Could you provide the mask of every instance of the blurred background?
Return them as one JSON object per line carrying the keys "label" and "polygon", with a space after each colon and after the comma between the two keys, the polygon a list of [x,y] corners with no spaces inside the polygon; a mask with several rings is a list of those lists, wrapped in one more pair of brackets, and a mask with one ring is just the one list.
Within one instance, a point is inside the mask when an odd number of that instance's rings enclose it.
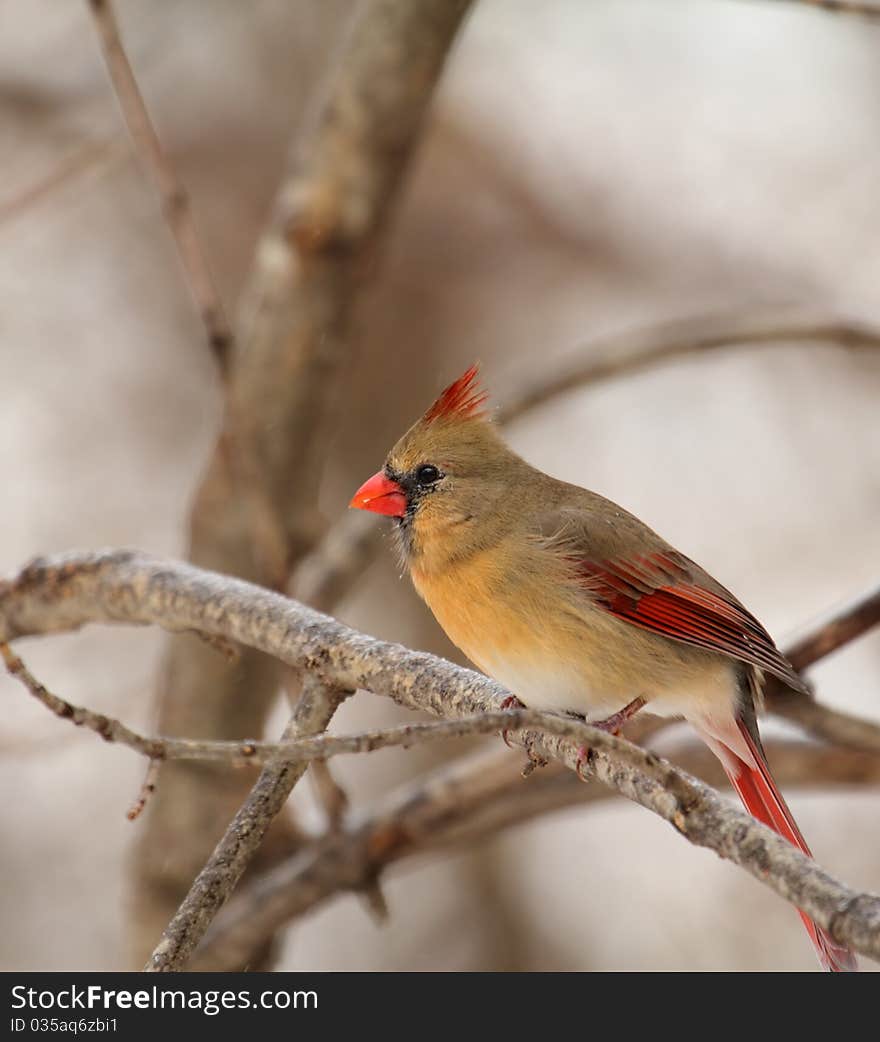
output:
{"label": "blurred background", "polygon": [[[494,402],[589,351],[592,341],[676,319],[798,313],[880,325],[880,24],[797,4],[738,0],[478,0],[444,71],[383,257],[357,312],[358,341],[338,425],[328,443],[319,505],[328,525],[341,518],[354,488],[379,466],[389,446],[444,385],[478,357]],[[214,446],[222,411],[221,388],[151,185],[134,155],[109,84],[86,4],[6,0],[0,7],[0,341],[1,573],[12,573],[35,554],[123,545],[173,557],[185,556],[190,500]],[[540,468],[619,500],[733,589],[781,641],[828,608],[868,587],[880,574],[880,351],[796,342],[695,355],[561,396],[508,429],[514,447]],[[284,933],[280,970],[815,969],[814,958],[795,913],[766,889],[622,798],[553,815],[455,854],[408,862],[385,877],[391,921],[377,926],[356,897],[343,895]],[[189,192],[210,263],[231,315],[283,172],[289,143],[355,6],[345,0],[178,0],[174,5],[122,0],[116,5],[127,49],[163,142]],[[127,969],[132,860],[145,823],[124,818],[144,776],[140,758],[57,721],[3,675],[0,735],[0,969]],[[157,632],[106,628],[20,644],[21,655],[50,690],[143,729],[155,728],[153,693],[165,638]],[[819,861],[856,888],[880,890],[880,793],[793,793],[791,803]],[[352,626],[460,660],[409,587],[388,545],[335,612]],[[821,700],[880,721],[880,634],[874,633],[824,662],[813,674]],[[334,770],[359,807],[459,747],[337,759]],[[403,717],[387,701],[362,693],[342,707],[334,731],[374,727]],[[321,823],[306,784],[294,798],[306,827]],[[266,731],[277,736],[286,714],[278,708]]]}

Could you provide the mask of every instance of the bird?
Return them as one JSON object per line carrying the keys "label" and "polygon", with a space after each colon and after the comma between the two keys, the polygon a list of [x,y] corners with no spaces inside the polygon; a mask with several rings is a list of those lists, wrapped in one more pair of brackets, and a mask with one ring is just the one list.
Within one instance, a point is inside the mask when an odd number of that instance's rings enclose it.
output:
{"label": "bird", "polygon": [[[514,693],[508,704],[576,715],[614,734],[638,711],[686,719],[714,753],[749,813],[811,858],[810,851],[770,771],[757,726],[765,673],[807,696],[809,690],[762,625],[729,590],[628,511],[593,491],[553,478],[532,466],[505,444],[488,404],[476,364],[448,386],[390,450],[381,469],[357,490],[349,506],[393,518],[401,558],[416,589],[452,642],[481,670]],[[800,911],[822,967],[832,973],[857,969],[853,953]]]}

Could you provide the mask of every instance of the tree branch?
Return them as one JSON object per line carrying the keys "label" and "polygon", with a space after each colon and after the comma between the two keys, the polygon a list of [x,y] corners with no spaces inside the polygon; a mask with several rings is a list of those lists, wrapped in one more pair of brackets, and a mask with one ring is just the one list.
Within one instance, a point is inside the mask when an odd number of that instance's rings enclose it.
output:
{"label": "tree branch", "polygon": [[[371,0],[358,6],[342,48],[293,152],[268,226],[260,238],[241,309],[229,371],[223,428],[191,511],[189,558],[197,564],[233,574],[270,588],[283,589],[296,562],[310,550],[323,526],[315,505],[341,386],[353,348],[352,319],[356,297],[373,272],[433,91],[470,0]],[[246,793],[247,778],[221,777],[204,767],[179,764],[165,769],[136,859],[137,958],[141,961]],[[262,733],[268,709],[279,688],[278,664],[250,650],[231,668],[207,649],[181,637],[172,641],[161,674],[159,728],[162,733],[219,739]]]}
{"label": "tree branch", "polygon": [[[273,592],[180,563],[158,561],[126,552],[99,554],[66,555],[33,563],[15,580],[0,585],[0,640],[73,629],[88,622],[111,621],[158,625],[218,635],[258,649],[310,674],[336,689],[352,690],[360,687],[392,698],[403,706],[450,718],[498,710],[508,693],[495,682],[430,655],[371,638]],[[514,731],[509,737],[541,759],[558,761],[573,770],[581,769],[668,821],[689,840],[737,864],[827,929],[835,939],[875,958],[880,957],[880,898],[857,892],[839,882],[753,818],[729,805],[718,794],[652,753],[579,722],[549,715],[542,718],[541,731]]]}
{"label": "tree branch", "polygon": [[158,781],[162,761],[158,759],[150,759],[145,777],[137,798],[128,811],[126,815],[129,821],[134,821],[142,814],[151,796],[155,791]]}
{"label": "tree branch", "polygon": [[[181,968],[232,891],[259,847],[273,819],[279,812],[296,784],[305,772],[306,762],[295,763],[279,759],[270,761],[261,773],[250,794],[232,821],[206,864],[193,883],[188,894],[164,932],[145,969],[149,972],[168,972]],[[298,704],[282,736],[284,741],[325,729],[338,706],[349,693],[330,687],[313,677],[306,677]]]}
{"label": "tree branch", "polygon": [[[277,744],[243,739],[220,741],[147,737],[132,731],[117,720],[71,704],[47,691],[8,647],[3,645],[0,649],[10,673],[18,676],[35,696],[57,715],[94,731],[106,740],[120,742],[151,758],[213,761],[262,764],[280,748]],[[880,726],[870,721],[835,710],[791,691],[772,677],[766,677],[768,706],[776,713],[800,725],[808,732],[832,743],[880,754]],[[804,671],[822,658],[862,635],[880,622],[880,588],[874,588],[830,613],[812,627],[809,633],[784,650],[798,671]]]}
{"label": "tree branch", "polygon": [[[836,744],[880,754],[880,725],[830,708],[791,690],[775,678],[767,676],[765,693],[769,709],[799,725],[811,734]],[[798,672],[803,672],[816,662],[856,639],[880,623],[880,585],[835,609],[810,626],[806,634],[784,649],[786,656]]]}
{"label": "tree branch", "polygon": [[232,341],[232,334],[196,230],[187,191],[179,180],[155,130],[122,43],[112,0],[88,0],[103,51],[109,76],[133,143],[141,161],[152,177],[161,202],[163,214],[175,242],[181,263],[207,335],[209,345],[221,371],[225,373]]}
{"label": "tree branch", "polygon": [[875,18],[880,17],[880,4],[869,2],[862,2],[862,0],[783,0],[783,2],[818,8],[836,14],[848,14],[861,16],[867,18]]}
{"label": "tree branch", "polygon": [[412,723],[342,736],[324,735],[271,742],[245,740],[237,741],[216,741],[144,736],[131,730],[117,720],[67,702],[47,690],[34,676],[6,643],[0,642],[0,651],[9,673],[22,681],[34,696],[58,716],[95,732],[106,741],[123,744],[153,761],[180,760],[219,762],[234,766],[244,763],[261,766],[274,763],[299,764],[319,763],[341,754],[366,753],[390,747],[409,748],[426,742],[531,727],[542,728],[558,735],[576,740],[584,737],[581,724],[572,718],[524,709],[500,709],[438,722]]}
{"label": "tree branch", "polygon": [[802,672],[818,661],[858,638],[880,623],[880,585],[876,585],[843,605],[836,607],[808,627],[807,632],[787,647],[786,656],[797,672]]}
{"label": "tree branch", "polygon": [[880,331],[849,320],[757,315],[687,319],[627,331],[594,340],[579,350],[576,357],[570,365],[543,381],[524,379],[512,394],[508,394],[500,415],[502,422],[509,423],[564,393],[605,380],[635,373],[660,363],[738,346],[763,346],[804,343],[835,345],[851,350],[880,348]]}
{"label": "tree branch", "polygon": [[[339,893],[358,889],[363,881],[378,878],[387,867],[399,861],[443,849],[468,847],[500,831],[547,813],[612,797],[612,790],[596,784],[582,785],[575,774],[553,765],[533,775],[526,785],[521,783],[519,762],[505,750],[490,749],[459,759],[397,789],[367,813],[362,813],[340,834],[324,838],[253,880],[233,898],[193,957],[190,968],[195,971],[226,971],[241,965],[241,952],[251,950],[292,920],[300,917]],[[880,759],[871,755],[789,741],[767,743],[766,748],[776,779],[784,786],[848,785],[880,782]],[[669,754],[678,766],[720,787],[729,784],[715,756],[702,744],[688,743]]]}

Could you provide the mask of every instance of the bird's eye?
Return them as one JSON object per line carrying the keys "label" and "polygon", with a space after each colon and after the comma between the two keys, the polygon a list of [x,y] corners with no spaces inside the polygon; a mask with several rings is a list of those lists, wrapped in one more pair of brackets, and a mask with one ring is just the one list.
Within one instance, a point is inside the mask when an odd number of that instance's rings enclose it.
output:
{"label": "bird's eye", "polygon": [[417,483],[421,486],[428,486],[437,482],[442,475],[439,469],[435,466],[431,464],[422,464],[417,469],[415,475]]}

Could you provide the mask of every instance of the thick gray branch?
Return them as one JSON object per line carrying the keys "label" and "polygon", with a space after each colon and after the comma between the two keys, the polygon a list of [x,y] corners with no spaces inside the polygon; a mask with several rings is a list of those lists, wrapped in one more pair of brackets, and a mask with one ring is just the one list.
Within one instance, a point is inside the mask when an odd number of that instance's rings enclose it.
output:
{"label": "thick gray branch", "polygon": [[[87,622],[110,621],[156,624],[176,629],[193,629],[241,642],[309,672],[333,688],[349,690],[361,687],[393,698],[404,706],[451,718],[498,709],[508,693],[493,681],[429,655],[368,637],[302,605],[248,583],[199,570],[184,564],[159,561],[131,553],[66,555],[34,563],[15,580],[0,585],[0,640],[72,629]],[[841,941],[864,953],[880,958],[880,898],[856,892],[832,878],[811,860],[710,789],[652,753],[585,725],[562,721],[558,726],[547,719],[541,732],[515,732],[511,737],[539,757],[577,769],[583,760],[579,746],[589,746],[586,772],[667,820],[688,839],[736,863],[804,911]],[[546,732],[563,728],[579,727],[579,741]]]}

